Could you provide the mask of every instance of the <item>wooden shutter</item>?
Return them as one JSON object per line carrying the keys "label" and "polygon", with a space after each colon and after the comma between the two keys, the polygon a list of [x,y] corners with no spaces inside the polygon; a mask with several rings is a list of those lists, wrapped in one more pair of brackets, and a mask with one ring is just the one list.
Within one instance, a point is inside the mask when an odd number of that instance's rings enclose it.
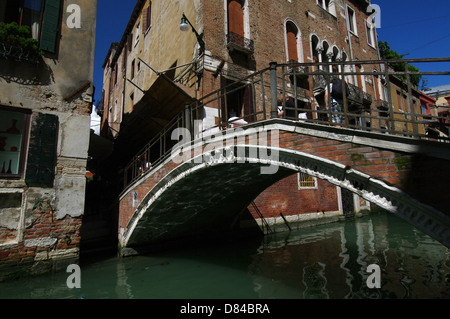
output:
{"label": "wooden shutter", "polygon": [[33,116],[31,127],[26,174],[25,182],[29,186],[42,186],[53,187],[55,161],[56,159],[58,128],[58,117],[54,115],[40,113]]}
{"label": "wooden shutter", "polygon": [[142,13],[142,18],[143,22],[142,29],[142,33],[143,35],[146,31],[148,27],[147,21],[148,17],[148,8],[145,8]]}
{"label": "wooden shutter", "polygon": [[40,45],[41,50],[47,51],[52,53],[56,52],[57,43],[59,30],[60,10],[61,0],[46,0],[44,10],[43,16],[42,31]]}
{"label": "wooden shutter", "polygon": [[147,22],[148,26],[147,26],[148,28],[151,27],[151,14],[152,2],[151,0],[149,6],[147,10],[148,10],[147,17]]}
{"label": "wooden shutter", "polygon": [[128,50],[130,53],[132,49],[132,45],[133,33],[129,33],[131,34],[128,34],[127,43]]}
{"label": "wooden shutter", "polygon": [[243,37],[244,37],[244,15],[242,6],[241,1],[237,0],[232,0],[228,2],[228,26],[229,32],[232,32]]}
{"label": "wooden shutter", "polygon": [[357,64],[356,65],[356,72],[358,73],[357,76],[357,83],[358,87],[362,89],[363,88],[362,77],[360,73],[361,73],[361,66]]}
{"label": "wooden shutter", "polygon": [[151,24],[151,1],[149,5],[146,9],[143,10],[143,24],[142,33],[145,34],[145,33],[149,28]]}
{"label": "wooden shutter", "polygon": [[296,27],[290,23],[287,23],[286,28],[287,36],[288,56],[289,62],[298,62],[297,38],[297,33],[298,31]]}

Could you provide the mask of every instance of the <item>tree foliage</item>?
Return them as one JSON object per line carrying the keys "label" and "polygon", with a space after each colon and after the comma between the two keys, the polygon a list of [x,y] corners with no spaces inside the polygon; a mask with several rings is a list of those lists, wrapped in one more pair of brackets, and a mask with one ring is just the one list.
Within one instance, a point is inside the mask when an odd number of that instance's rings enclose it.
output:
{"label": "tree foliage", "polygon": [[[382,59],[391,60],[402,60],[405,55],[401,55],[397,52],[391,49],[389,43],[385,41],[379,41],[378,44],[380,55]],[[397,62],[399,63],[391,63],[390,65],[395,71],[400,72],[406,72],[405,67],[405,63]],[[422,77],[421,75],[410,75],[410,80],[413,85],[418,86],[420,81]],[[411,72],[419,72],[418,68],[408,63],[408,70]],[[399,78],[406,81],[406,75],[400,75]]]}
{"label": "tree foliage", "polygon": [[19,27],[17,23],[13,22],[8,24],[0,22],[0,43],[5,43],[11,46],[23,49],[29,51],[41,54],[40,49],[39,51],[38,41],[32,38],[31,31],[29,26],[23,26]]}

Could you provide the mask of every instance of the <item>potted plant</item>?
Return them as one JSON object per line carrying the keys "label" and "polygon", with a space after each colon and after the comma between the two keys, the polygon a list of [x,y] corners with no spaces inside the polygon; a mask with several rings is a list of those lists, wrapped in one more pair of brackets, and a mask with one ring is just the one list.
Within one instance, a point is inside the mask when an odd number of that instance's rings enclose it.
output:
{"label": "potted plant", "polygon": [[37,62],[39,58],[44,53],[39,48],[38,41],[32,38],[31,31],[29,26],[20,26],[15,22],[7,24],[2,22],[0,24],[0,55],[18,60],[20,61],[25,60],[33,62]]}

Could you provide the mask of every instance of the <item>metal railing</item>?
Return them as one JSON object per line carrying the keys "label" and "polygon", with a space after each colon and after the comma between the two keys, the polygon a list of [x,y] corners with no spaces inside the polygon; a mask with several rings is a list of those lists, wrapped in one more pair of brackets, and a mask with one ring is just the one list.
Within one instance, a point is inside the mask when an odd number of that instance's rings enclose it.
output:
{"label": "metal railing", "polygon": [[230,48],[235,49],[246,52],[254,52],[254,44],[253,40],[251,40],[233,32],[229,31],[226,35],[227,41],[227,46]]}
{"label": "metal railing", "polygon": [[[370,61],[272,64],[266,69],[259,71],[203,96],[190,105],[186,105],[184,111],[179,114],[146,145],[131,161],[125,169],[124,183],[125,187],[170,156],[171,150],[178,142],[171,139],[173,129],[183,127],[198,135],[192,134],[192,138],[214,134],[230,128],[273,118],[282,118],[321,125],[336,126],[350,129],[405,136],[410,138],[449,142],[449,116],[430,113],[423,114],[420,101],[421,93],[410,78],[420,76],[446,76],[450,81],[450,58],[431,59],[385,60]],[[330,91],[330,84],[333,78],[345,79],[348,84],[349,94],[344,94],[341,109],[337,110],[329,107],[333,102],[330,94],[326,95],[325,91]],[[408,66],[412,63],[420,63],[437,65],[438,71],[415,72],[410,71]],[[204,116],[206,109],[215,114],[209,118]],[[398,65],[404,66],[404,71],[398,71]],[[356,67],[372,71],[356,71]],[[201,127],[194,127],[195,123],[201,123]],[[338,116],[342,121],[332,121]],[[397,70],[392,69],[392,65],[397,65]]]}
{"label": "metal railing", "polygon": [[11,59],[20,62],[29,62],[35,64],[39,63],[42,59],[40,53],[35,50],[24,48],[17,47],[5,42],[0,42],[0,57]]}

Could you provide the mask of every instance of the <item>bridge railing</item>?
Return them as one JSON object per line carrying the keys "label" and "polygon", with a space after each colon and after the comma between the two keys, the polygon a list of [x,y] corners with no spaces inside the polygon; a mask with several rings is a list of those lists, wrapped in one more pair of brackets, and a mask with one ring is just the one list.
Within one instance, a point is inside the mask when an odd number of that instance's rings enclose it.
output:
{"label": "bridge railing", "polygon": [[[418,88],[419,79],[426,76],[439,77],[442,83],[450,83],[450,58],[433,58],[427,59],[380,60],[356,61],[334,61],[314,63],[295,63],[281,64],[271,63],[268,68],[226,83],[219,89],[203,96],[188,106],[155,136],[149,142],[132,160],[125,169],[124,181],[126,186],[170,156],[172,147],[179,142],[172,140],[172,133],[175,128],[185,128],[192,133],[192,139],[219,133],[229,128],[248,124],[272,118],[283,118],[296,121],[343,128],[404,136],[416,139],[425,139],[449,143],[450,117],[449,106],[438,107],[435,100]],[[338,107],[334,107],[330,91],[333,78],[345,79],[348,86],[343,86],[345,92]],[[416,65],[427,70],[421,72],[411,66]]]}

